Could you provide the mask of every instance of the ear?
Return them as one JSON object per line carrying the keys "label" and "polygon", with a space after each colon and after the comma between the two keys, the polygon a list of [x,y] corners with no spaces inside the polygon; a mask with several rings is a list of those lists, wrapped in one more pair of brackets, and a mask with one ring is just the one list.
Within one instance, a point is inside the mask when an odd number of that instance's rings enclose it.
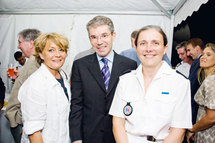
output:
{"label": "ear", "polygon": [[167,44],[164,48],[164,53],[162,54],[166,54],[168,49],[168,48]]}
{"label": "ear", "polygon": [[31,48],[34,48],[34,41],[32,40],[30,40]]}
{"label": "ear", "polygon": [[113,32],[112,37],[113,35],[113,40],[115,40],[116,36],[116,32]]}
{"label": "ear", "polygon": [[43,54],[41,53],[39,53],[40,58],[43,60],[44,60]]}

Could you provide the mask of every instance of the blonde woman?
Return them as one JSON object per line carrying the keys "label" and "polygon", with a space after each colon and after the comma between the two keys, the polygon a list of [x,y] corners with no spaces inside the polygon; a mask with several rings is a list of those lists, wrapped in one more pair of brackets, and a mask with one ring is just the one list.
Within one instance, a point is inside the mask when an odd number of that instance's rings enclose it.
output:
{"label": "blonde woman", "polygon": [[199,107],[197,117],[197,121],[189,131],[187,134],[187,139],[188,143],[189,143],[190,139],[194,136],[195,143],[215,143],[215,87],[214,89],[215,81],[215,44],[211,43],[208,43],[205,48],[202,56],[200,59],[200,63],[199,82],[202,83],[200,87],[195,95],[194,100],[198,103]]}
{"label": "blonde woman", "polygon": [[68,47],[68,42],[67,38],[59,34],[55,33],[41,34],[34,42],[35,50],[35,56],[38,63],[42,66],[30,76],[24,83],[21,87],[18,96],[18,98],[21,103],[21,108],[23,120],[23,128],[24,134],[23,134],[21,142],[42,143],[70,143],[69,134],[69,125],[68,121],[70,108],[70,98],[71,100],[70,86],[68,82],[64,72],[61,71],[61,67],[63,66],[67,53]]}

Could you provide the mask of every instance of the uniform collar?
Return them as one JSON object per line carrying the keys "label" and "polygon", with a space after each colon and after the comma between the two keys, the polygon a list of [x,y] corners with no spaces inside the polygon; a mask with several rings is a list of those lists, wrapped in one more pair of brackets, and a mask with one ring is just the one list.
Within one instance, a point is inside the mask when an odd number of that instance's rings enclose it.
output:
{"label": "uniform collar", "polygon": [[[174,72],[170,67],[165,61],[162,61],[162,64],[160,68],[156,74],[153,80],[156,79],[157,79],[165,75],[169,75],[173,73]],[[136,74],[139,79],[144,79],[143,76],[142,69],[142,65],[140,64],[136,70]]]}

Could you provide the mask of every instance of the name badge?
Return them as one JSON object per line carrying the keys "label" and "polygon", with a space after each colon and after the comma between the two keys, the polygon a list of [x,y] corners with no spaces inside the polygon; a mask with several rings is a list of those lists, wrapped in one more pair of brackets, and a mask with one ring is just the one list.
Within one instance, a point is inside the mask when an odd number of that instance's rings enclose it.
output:
{"label": "name badge", "polygon": [[123,109],[123,112],[125,116],[130,116],[132,114],[133,110],[132,105],[131,107],[130,102],[127,102],[127,103]]}

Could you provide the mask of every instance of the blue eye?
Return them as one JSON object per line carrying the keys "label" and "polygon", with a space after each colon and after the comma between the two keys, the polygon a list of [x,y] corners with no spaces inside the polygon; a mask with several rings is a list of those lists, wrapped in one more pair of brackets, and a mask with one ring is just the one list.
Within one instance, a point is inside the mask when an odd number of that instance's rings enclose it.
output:
{"label": "blue eye", "polygon": [[52,52],[54,51],[54,49],[50,49],[47,51]]}
{"label": "blue eye", "polygon": [[58,51],[65,52],[65,50],[63,49],[61,49]]}

